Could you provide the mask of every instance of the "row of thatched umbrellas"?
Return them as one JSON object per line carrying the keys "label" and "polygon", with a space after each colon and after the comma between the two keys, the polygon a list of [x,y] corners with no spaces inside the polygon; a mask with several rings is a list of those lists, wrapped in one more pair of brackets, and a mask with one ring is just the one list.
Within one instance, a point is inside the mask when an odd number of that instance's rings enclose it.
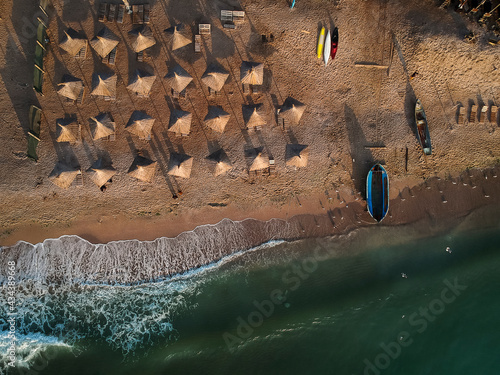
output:
{"label": "row of thatched umbrellas", "polygon": [[[144,112],[140,111],[134,111],[125,127],[126,130],[142,139],[150,139],[155,119]],[[102,113],[98,115],[90,118],[90,129],[93,141],[110,136],[116,133],[116,124],[112,117],[109,113]],[[192,113],[178,109],[173,109],[170,115],[168,131],[175,133],[177,135],[187,135],[191,132],[192,117]],[[223,133],[231,115],[218,106],[209,106],[207,114],[204,119],[204,124],[209,128],[219,133]],[[56,120],[56,142],[76,142],[78,138],[78,125],[75,118],[61,119]],[[291,124],[298,124],[299,121],[305,109],[305,105],[292,98],[287,99],[278,114]],[[245,123],[248,128],[254,128],[267,124],[262,112],[263,104],[255,104],[253,105],[244,105],[242,110]]]}
{"label": "row of thatched umbrellas", "polygon": [[[116,97],[116,90],[117,78],[116,74],[94,73],[92,77],[92,88],[91,95],[112,97]],[[148,97],[157,76],[136,68],[127,88],[132,92],[140,96]],[[204,73],[201,78],[201,82],[214,91],[221,91],[229,76],[228,72],[220,66],[216,64],[210,64]],[[178,92],[182,92],[193,80],[192,76],[184,69],[179,65],[176,66],[170,70],[165,77],[166,81],[172,89]],[[259,85],[263,83],[263,66],[261,63],[249,62],[244,61],[241,66],[240,79],[243,84],[248,84]],[[63,96],[75,100],[81,95],[84,88],[83,80],[67,75],[62,78],[63,80],[59,85],[58,93]]]}
{"label": "row of thatched umbrellas", "polygon": [[[120,40],[117,36],[106,27],[105,27],[98,32],[94,38],[90,40],[90,44],[97,54],[104,58],[109,55],[112,50],[119,44]],[[132,30],[128,33],[130,37],[132,50],[137,53],[145,50],[155,45],[156,41],[150,28],[146,25],[142,25]],[[73,29],[70,28],[65,31],[59,46],[72,56],[76,56],[87,44],[87,39]],[[164,30],[169,37],[169,47],[173,50],[177,50],[193,42],[181,33],[182,25],[176,25]]]}
{"label": "row of thatched umbrellas", "polygon": [[[127,173],[132,177],[145,182],[151,182],[155,175],[157,168],[157,162],[139,155],[134,160]],[[63,162],[58,161],[49,176],[49,180],[58,186],[65,189],[71,186],[77,175],[81,174],[81,169],[70,166]],[[110,162],[106,162],[103,158],[99,158],[87,171],[89,177],[99,188],[106,184],[117,172]],[[171,154],[168,166],[168,174],[175,177],[189,178],[192,170],[193,158],[188,155],[175,153]],[[305,167],[308,161],[309,151],[308,146],[297,144],[287,144],[285,157],[287,166],[296,168]],[[221,149],[206,157],[215,164],[214,171],[214,176],[222,175],[232,169],[232,165],[226,153]],[[255,171],[262,170],[269,167],[269,157],[264,153],[262,148],[250,150],[251,163],[249,167],[249,171]]]}

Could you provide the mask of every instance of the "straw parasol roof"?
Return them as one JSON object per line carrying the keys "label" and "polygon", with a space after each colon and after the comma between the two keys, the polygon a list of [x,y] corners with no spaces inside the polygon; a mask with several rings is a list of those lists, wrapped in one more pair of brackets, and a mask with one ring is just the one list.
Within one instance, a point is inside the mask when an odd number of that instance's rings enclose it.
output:
{"label": "straw parasol roof", "polygon": [[145,182],[150,182],[154,177],[156,170],[157,162],[146,158],[141,156],[137,156],[134,160],[128,172],[129,175],[135,178]]}
{"label": "straw parasol roof", "polygon": [[105,26],[90,42],[92,47],[101,57],[105,57],[118,45],[119,41],[118,37],[117,37]]}
{"label": "straw parasol roof", "polygon": [[210,106],[208,113],[204,120],[205,125],[215,131],[222,133],[224,130],[230,117],[230,114],[224,111],[222,108],[214,106]]}
{"label": "straw parasol roof", "polygon": [[110,179],[117,173],[110,163],[106,163],[101,157],[87,170],[92,181],[99,187],[101,187]]}
{"label": "straw parasol roof", "polygon": [[146,25],[143,25],[137,28],[136,28],[129,32],[132,37],[132,49],[136,52],[140,52],[156,44],[156,41],[150,28]]}
{"label": "straw parasol roof", "polygon": [[285,154],[286,165],[289,166],[298,168],[307,166],[309,153],[309,149],[307,145],[295,144],[287,144],[286,149],[286,156]]}
{"label": "straw parasol roof", "polygon": [[102,73],[100,74],[94,73],[92,79],[92,90],[91,95],[98,96],[103,96],[116,97],[116,88],[117,78],[116,74],[106,74]]}
{"label": "straw parasol roof", "polygon": [[130,81],[130,83],[127,87],[130,91],[134,92],[138,95],[143,96],[148,96],[151,90],[153,84],[156,78],[156,76],[146,72],[137,69],[133,77]]}
{"label": "straw parasol roof", "polygon": [[74,118],[70,119],[61,119],[56,119],[56,142],[76,142],[77,138],[78,124]]}
{"label": "straw parasol roof", "polygon": [[223,150],[224,149],[220,149],[208,156],[207,159],[208,159],[215,162],[216,163],[214,171],[214,176],[218,176],[225,173],[231,169],[232,169],[232,166],[229,159],[227,155]]}
{"label": "straw parasol roof", "polygon": [[182,24],[178,24],[176,25],[171,27],[165,30],[165,31],[170,37],[170,46],[172,51],[183,47],[193,42],[192,41],[192,40],[182,35],[181,30],[183,29],[183,25]]}
{"label": "straw parasol roof", "polygon": [[81,36],[73,29],[70,28],[63,32],[65,34],[60,43],[59,47],[66,51],[66,52],[72,56],[77,55],[82,48],[86,46],[87,40]]}
{"label": "straw parasol roof", "polygon": [[75,100],[79,97],[81,93],[84,89],[83,81],[77,78],[67,75],[63,76],[63,81],[57,85],[59,86],[58,93],[59,94],[70,99]]}
{"label": "straw parasol roof", "polygon": [[153,125],[154,125],[155,119],[151,117],[145,113],[141,111],[134,111],[131,116],[129,121],[125,128],[129,132],[138,136],[141,138],[148,138],[150,137]]}
{"label": "straw parasol roof", "polygon": [[243,61],[241,66],[240,73],[240,79],[243,84],[259,85],[263,85],[264,70],[264,66],[262,63]]}
{"label": "straw parasol roof", "polygon": [[263,148],[258,148],[250,150],[249,154],[251,158],[251,163],[249,169],[250,171],[254,171],[264,169],[269,167],[269,159],[268,155],[263,152]]}
{"label": "straw parasol roof", "polygon": [[192,120],[192,113],[184,111],[178,109],[174,109],[171,113],[169,127],[168,131],[174,132],[178,134],[189,134]]}
{"label": "straw parasol roof", "polygon": [[242,112],[243,110],[243,117],[247,128],[258,127],[266,124],[266,122],[262,116],[263,103],[251,105],[243,105]]}
{"label": "straw parasol roof", "polygon": [[216,91],[221,91],[222,88],[230,74],[218,65],[212,64],[206,68],[207,69],[201,78],[201,81],[206,85],[212,89]]}
{"label": "straw parasol roof", "polygon": [[71,185],[75,178],[81,171],[72,167],[62,162],[57,162],[54,168],[48,177],[51,182],[60,187],[66,189]]}
{"label": "straw parasol roof", "polygon": [[285,120],[294,125],[298,125],[299,122],[305,110],[306,106],[302,103],[290,97],[288,97],[285,101],[283,105],[280,110],[279,115],[285,119]]}
{"label": "straw parasol roof", "polygon": [[108,136],[114,134],[116,128],[115,123],[109,113],[102,113],[95,117],[91,117],[90,127],[93,140],[97,140]]}
{"label": "straw parasol roof", "polygon": [[180,65],[176,65],[175,67],[168,72],[165,78],[172,89],[179,92],[183,91],[187,86],[193,79]]}
{"label": "straw parasol roof", "polygon": [[168,174],[173,176],[185,178],[189,178],[191,173],[193,158],[190,156],[183,154],[179,154],[173,153],[170,158],[168,168]]}

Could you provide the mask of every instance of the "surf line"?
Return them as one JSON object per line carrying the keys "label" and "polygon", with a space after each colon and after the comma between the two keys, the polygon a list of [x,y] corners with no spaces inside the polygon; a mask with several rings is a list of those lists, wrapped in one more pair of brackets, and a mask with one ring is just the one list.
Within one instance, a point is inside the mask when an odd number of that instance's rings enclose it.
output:
{"label": "surf line", "polygon": [[265,299],[261,301],[254,300],[252,305],[256,308],[248,314],[246,320],[239,316],[236,319],[238,324],[234,334],[226,331],[221,335],[230,353],[235,353],[238,347],[243,344],[246,340],[252,336],[255,330],[264,324],[265,319],[269,319],[276,311],[276,307],[283,304],[286,309],[291,305],[286,302],[288,294],[296,290],[301,286],[303,281],[309,278],[318,268],[320,262],[325,260],[335,253],[335,248],[328,248],[325,244],[321,244],[322,238],[315,238],[317,244],[312,252],[312,255],[302,260],[300,265],[293,264],[290,269],[284,272],[281,278],[282,282],[288,287],[284,290],[277,288],[272,290],[269,294],[269,299]]}

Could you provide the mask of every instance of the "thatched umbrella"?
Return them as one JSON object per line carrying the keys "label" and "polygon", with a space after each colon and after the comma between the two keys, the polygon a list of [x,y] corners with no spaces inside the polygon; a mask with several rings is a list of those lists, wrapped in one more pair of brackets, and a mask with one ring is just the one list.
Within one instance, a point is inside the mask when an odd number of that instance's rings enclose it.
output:
{"label": "thatched umbrella", "polygon": [[76,119],[72,118],[73,119],[56,119],[56,142],[76,142],[77,140],[78,122],[77,124]]}
{"label": "thatched umbrella", "polygon": [[243,84],[259,85],[263,85],[264,70],[264,66],[262,63],[243,61],[241,66],[240,73],[240,79]]}
{"label": "thatched umbrella", "polygon": [[267,124],[262,115],[263,103],[258,104],[250,105],[243,105],[242,111],[244,120],[247,127],[248,128],[256,127],[261,126]]}
{"label": "thatched umbrella", "polygon": [[230,118],[230,114],[226,112],[221,108],[216,106],[210,106],[207,114],[204,120],[205,125],[215,131],[222,133],[224,130]]}
{"label": "thatched umbrella", "polygon": [[83,81],[77,78],[67,75],[63,76],[63,81],[57,85],[59,86],[58,93],[59,94],[70,99],[75,100],[79,97],[81,93],[84,89]]}
{"label": "thatched umbrella", "polygon": [[92,136],[93,140],[97,140],[108,136],[114,134],[116,128],[115,123],[109,113],[102,113],[95,117],[91,117],[90,126]]}
{"label": "thatched umbrella", "polygon": [[119,38],[114,35],[107,27],[104,27],[91,41],[90,43],[93,49],[103,58],[107,56],[119,43]]}
{"label": "thatched umbrella", "polygon": [[156,170],[157,162],[151,160],[141,156],[137,156],[134,160],[128,172],[129,175],[135,178],[145,182],[150,182],[154,177]]}
{"label": "thatched umbrella", "polygon": [[175,67],[168,72],[165,78],[172,89],[179,92],[183,91],[187,86],[193,79],[180,65],[176,65]]}
{"label": "thatched umbrella", "polygon": [[183,25],[182,24],[178,24],[176,25],[171,27],[165,30],[165,31],[170,37],[170,46],[172,51],[183,47],[193,42],[192,41],[192,40],[188,38],[181,34],[181,30],[183,29]]}
{"label": "thatched umbrella", "polygon": [[72,167],[62,162],[57,162],[54,168],[48,177],[51,182],[60,187],[65,189],[69,187],[80,172],[80,170]]}
{"label": "thatched umbrella", "polygon": [[288,122],[293,125],[298,125],[299,122],[305,110],[306,106],[302,103],[290,97],[288,97],[285,101],[278,114],[282,117]]}
{"label": "thatched umbrella", "polygon": [[215,162],[216,163],[214,171],[214,176],[218,176],[225,173],[231,169],[232,169],[232,166],[230,161],[227,155],[223,150],[224,149],[220,149],[208,156],[207,159],[208,159]]}
{"label": "thatched umbrella", "polygon": [[132,37],[132,49],[137,53],[142,51],[156,44],[156,41],[150,28],[146,25],[143,25],[137,28],[136,28],[129,32]]}
{"label": "thatched umbrella", "polygon": [[151,90],[153,84],[156,78],[156,76],[146,72],[136,69],[133,77],[130,81],[130,83],[126,88],[140,96],[148,96]]}
{"label": "thatched umbrella", "polygon": [[116,74],[106,74],[102,73],[100,74],[94,73],[92,79],[92,90],[91,95],[98,96],[103,96],[116,97],[116,88],[117,78]]}
{"label": "thatched umbrella", "polygon": [[174,109],[171,113],[169,126],[168,131],[170,131],[179,134],[189,134],[192,120],[192,113],[177,109]]}
{"label": "thatched umbrella", "polygon": [[113,168],[111,164],[107,163],[101,158],[99,158],[87,171],[91,179],[99,188],[106,184],[106,182],[114,176],[117,172],[115,168]]}
{"label": "thatched umbrella", "polygon": [[259,148],[251,150],[250,155],[252,159],[251,158],[251,163],[249,169],[251,171],[255,171],[264,169],[269,167],[269,159],[268,155],[264,153],[262,148]]}
{"label": "thatched umbrella", "polygon": [[60,43],[59,47],[66,51],[66,52],[72,56],[74,56],[78,54],[82,48],[86,46],[87,40],[80,35],[74,30],[74,29],[70,28],[63,32],[65,34]]}
{"label": "thatched umbrella", "polygon": [[145,113],[141,111],[134,111],[131,116],[129,121],[125,128],[129,132],[138,136],[144,139],[150,138],[151,133],[153,125],[154,125],[155,119],[151,117]]}
{"label": "thatched umbrella", "polygon": [[285,158],[287,166],[298,168],[307,166],[309,153],[309,149],[307,145],[295,144],[287,144],[286,149],[286,153]]}
{"label": "thatched umbrella", "polygon": [[216,91],[221,91],[222,88],[230,74],[218,65],[212,64],[206,68],[207,69],[201,78],[201,81],[206,85],[212,89]]}
{"label": "thatched umbrella", "polygon": [[168,174],[173,176],[185,178],[189,178],[191,173],[192,165],[193,161],[192,157],[184,154],[179,154],[173,153],[175,154],[171,154],[168,167]]}

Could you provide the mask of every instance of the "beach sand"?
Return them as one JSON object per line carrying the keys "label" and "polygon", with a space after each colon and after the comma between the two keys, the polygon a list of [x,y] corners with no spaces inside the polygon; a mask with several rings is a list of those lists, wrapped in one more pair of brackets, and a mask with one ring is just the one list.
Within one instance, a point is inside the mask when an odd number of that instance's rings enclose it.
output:
{"label": "beach sand", "polygon": [[[228,3],[188,1],[153,1],[151,24],[157,42],[143,63],[137,63],[127,35],[133,25],[127,16],[123,24],[105,23],[119,39],[116,67],[106,66],[89,46],[86,60],[78,62],[56,46],[68,26],[91,38],[105,25],[96,21],[97,3],[54,1],[49,26],[51,42],[45,60],[44,97],[36,96],[31,88],[35,39],[26,25],[37,11],[35,2],[6,0],[0,6],[1,19],[0,38],[0,119],[2,123],[0,185],[0,245],[11,245],[20,240],[36,243],[45,239],[74,234],[95,244],[128,239],[151,240],[161,237],[172,237],[205,224],[215,224],[226,218],[237,221],[249,218],[265,221],[274,218],[280,230],[263,229],[267,224],[255,224],[262,232],[240,246],[245,247],[274,238],[296,238],[337,233],[374,223],[366,211],[363,199],[365,175],[374,162],[383,162],[390,176],[391,210],[383,225],[398,225],[423,219],[465,215],[479,207],[498,204],[499,181],[496,175],[500,158],[500,133],[496,122],[456,124],[457,105],[499,103],[500,91],[499,50],[486,42],[492,35],[451,10],[439,10],[431,0],[416,4],[400,1],[310,1],[290,10],[284,1],[242,1],[247,18],[239,29],[230,31],[223,29],[217,15]],[[62,190],[47,179],[58,159],[87,170],[98,157],[110,158],[118,173],[103,194],[84,173],[84,186]],[[212,23],[212,37],[203,39],[202,54],[195,54],[192,45],[172,53],[163,30],[177,22],[184,22],[189,36],[199,21]],[[238,77],[242,59],[265,63],[264,91],[258,95],[244,96]],[[38,103],[44,111],[38,164],[25,157],[29,105]],[[337,58],[326,67],[314,56],[319,25],[339,28],[340,40]],[[259,146],[276,159],[276,177],[250,177],[243,150]],[[300,124],[285,131],[276,125],[275,110],[289,95],[308,105]],[[89,96],[92,73],[113,71],[118,74],[117,101],[109,102]],[[422,101],[428,117],[433,148],[432,156],[423,155],[414,131],[413,110],[416,97]],[[193,76],[186,98],[174,103],[163,77],[177,62]],[[102,112],[111,112],[117,124],[116,142],[91,140],[88,118]],[[220,97],[210,98],[200,78],[209,63],[216,61],[231,73]],[[55,120],[73,114],[82,126],[83,140],[75,145],[55,143]],[[84,79],[86,98],[82,105],[69,104],[55,92],[64,73]],[[158,173],[151,184],[138,182],[126,173],[138,151],[159,162]],[[123,129],[134,110],[143,110],[156,119],[151,141],[140,140]],[[130,76],[137,67],[158,75],[149,100],[136,97],[126,89]],[[176,106],[194,114],[190,136],[180,139],[167,132],[170,111]],[[250,103],[264,103],[267,124],[258,133],[246,132],[240,107]],[[191,179],[173,178],[167,174],[167,165],[172,152],[185,153],[194,157]],[[285,146],[291,142],[310,145],[309,166],[296,170],[285,166]],[[202,125],[209,105],[220,105],[232,115],[224,133],[220,135]],[[223,176],[213,177],[213,167],[205,158],[221,146],[226,151],[234,168]],[[390,66],[387,70],[354,67],[357,61]],[[470,29],[480,36],[475,44],[464,43],[463,37]],[[260,34],[273,34],[276,41],[263,46]],[[213,258],[207,254],[206,261],[225,253],[222,248]],[[418,72],[416,79],[408,80],[412,72]],[[183,191],[177,200],[171,196]]]}

